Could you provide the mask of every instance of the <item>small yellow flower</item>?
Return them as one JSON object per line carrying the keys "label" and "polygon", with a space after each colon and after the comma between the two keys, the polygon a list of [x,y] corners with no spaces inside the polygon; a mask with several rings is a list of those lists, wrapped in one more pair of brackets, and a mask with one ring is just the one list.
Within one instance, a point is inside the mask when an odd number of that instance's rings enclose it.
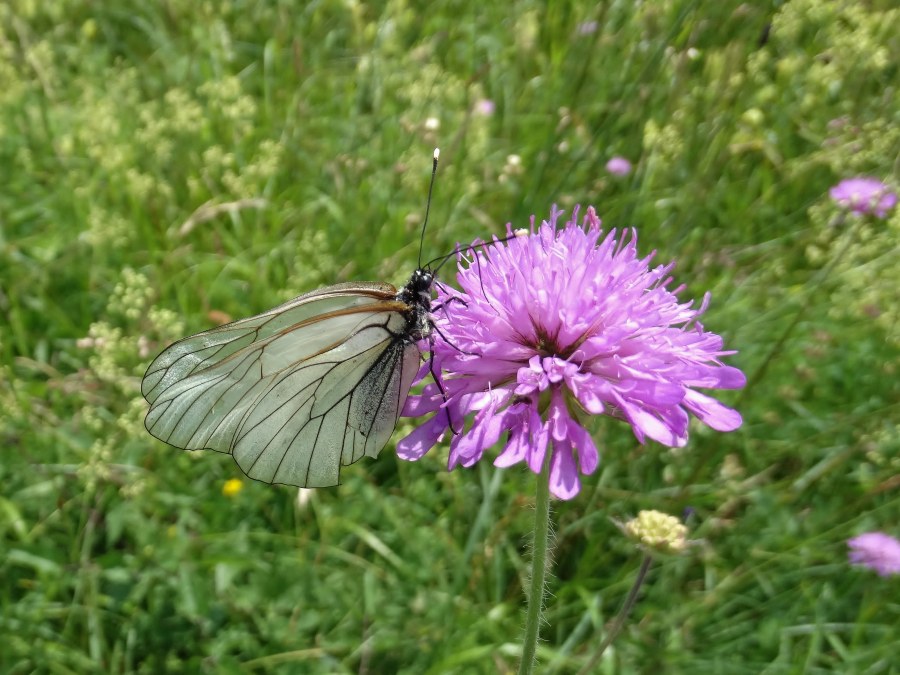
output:
{"label": "small yellow flower", "polygon": [[228,480],[223,484],[222,493],[227,497],[234,497],[243,489],[243,482],[239,479],[233,478]]}
{"label": "small yellow flower", "polygon": [[626,534],[630,536],[648,548],[667,553],[676,553],[685,549],[688,543],[687,536],[687,527],[674,517],[658,511],[650,510],[641,510],[637,516],[624,524],[623,528]]}

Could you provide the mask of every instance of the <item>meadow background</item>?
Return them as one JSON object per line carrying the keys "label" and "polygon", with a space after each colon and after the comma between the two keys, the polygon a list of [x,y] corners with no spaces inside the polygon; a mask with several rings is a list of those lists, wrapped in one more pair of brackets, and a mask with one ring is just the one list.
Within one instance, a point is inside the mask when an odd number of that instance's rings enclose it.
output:
{"label": "meadow background", "polygon": [[[751,378],[746,390],[720,396],[744,414],[744,427],[728,435],[695,428],[686,450],[638,445],[625,424],[604,418],[595,426],[603,464],[574,501],[554,504],[556,550],[540,672],[575,672],[589,661],[635,577],[641,554],[612,523],[649,507],[687,518],[695,544],[687,555],[656,562],[629,625],[594,673],[898,673],[899,580],[847,565],[846,538],[872,529],[900,535],[900,319],[897,209],[886,220],[842,216],[827,191],[842,178],[869,174],[897,187],[900,143],[900,15],[891,2],[471,2],[224,0],[5,0],[0,10],[0,673],[503,673],[516,667],[534,480],[523,467],[446,471],[446,445],[414,464],[399,461],[390,443],[378,459],[343,469],[343,486],[306,493],[247,481],[227,455],[178,452],[145,433],[139,380],[151,357],[174,338],[265,309],[316,286],[354,279],[403,283],[415,264],[433,146],[443,149],[425,258],[548,215],[551,206],[595,205],[607,227],[637,226],[641,251],[676,260],[685,298],[713,294],[704,324],[740,352],[729,360]],[[603,168],[614,154],[634,162],[633,173],[617,178]]]}

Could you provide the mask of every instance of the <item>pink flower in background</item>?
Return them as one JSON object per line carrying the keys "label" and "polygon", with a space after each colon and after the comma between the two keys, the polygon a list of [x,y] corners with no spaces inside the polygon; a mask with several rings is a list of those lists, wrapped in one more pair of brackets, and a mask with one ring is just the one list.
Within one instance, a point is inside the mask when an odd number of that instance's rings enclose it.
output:
{"label": "pink flower in background", "polygon": [[477,114],[487,117],[494,114],[496,107],[494,101],[487,99],[481,99],[476,102],[474,109]]}
{"label": "pink flower in background", "polygon": [[435,382],[425,387],[421,396],[410,396],[403,414],[410,416],[433,415],[398,444],[398,456],[412,461],[421,458],[448,431],[448,417],[454,422],[448,466],[471,466],[506,434],[506,441],[493,464],[505,468],[521,461],[539,474],[550,451],[550,489],[557,498],[570,499],[580,491],[579,473],[589,475],[598,467],[599,453],[584,424],[589,415],[608,415],[628,422],[640,443],[649,438],[675,448],[687,443],[689,413],[717,431],[731,431],[741,426],[741,415],[696,389],[730,389],[743,387],[746,379],[739,369],[721,364],[722,338],[705,330],[697,320],[706,308],[708,297],[696,309],[676,297],[683,287],[670,290],[672,263],[650,267],[653,255],[638,257],[636,231],[604,233],[594,209],[590,207],[579,225],[578,208],[564,227],[556,227],[562,212],[554,207],[549,220],[507,241],[486,244],[469,258],[460,256],[457,278],[462,292],[440,285],[434,315],[436,327],[433,354],[435,368],[442,368],[446,400]]}
{"label": "pink flower in background", "polygon": [[629,174],[632,169],[632,165],[630,161],[620,156],[616,156],[607,161],[606,168],[608,172],[618,176],[624,176]]}
{"label": "pink flower in background", "polygon": [[599,24],[596,20],[592,20],[579,23],[576,27],[576,33],[581,36],[594,34],[598,30]]}
{"label": "pink flower in background", "polygon": [[832,199],[843,207],[859,214],[871,214],[883,219],[887,214],[897,203],[897,194],[891,191],[886,184],[877,179],[868,177],[856,177],[843,180],[832,188],[829,193]]}
{"label": "pink flower in background", "polygon": [[879,532],[869,532],[850,539],[847,543],[850,549],[849,559],[852,564],[867,567],[875,571],[881,576],[887,576],[900,573],[900,541],[889,535]]}

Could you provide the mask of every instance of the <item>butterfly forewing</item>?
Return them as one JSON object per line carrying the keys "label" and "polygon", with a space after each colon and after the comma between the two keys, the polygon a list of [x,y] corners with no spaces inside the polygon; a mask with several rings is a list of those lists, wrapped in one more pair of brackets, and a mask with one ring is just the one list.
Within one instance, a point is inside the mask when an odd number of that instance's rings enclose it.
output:
{"label": "butterfly forewing", "polygon": [[145,424],[154,437],[184,449],[209,449],[231,453],[250,478],[311,488],[338,484],[339,468],[366,455],[374,457],[388,441],[419,366],[420,354],[409,334],[409,306],[395,300],[396,290],[388,284],[342,284],[307,294],[267,312],[178,341],[157,357],[146,373],[141,389],[151,405]]}
{"label": "butterfly forewing", "polygon": [[171,345],[152,362],[145,375],[142,384],[142,394],[151,403],[173,383],[212,363],[220,362],[250,344],[264,340],[271,336],[331,312],[392,300],[397,291],[392,285],[373,283],[348,283],[327,287],[298,297],[266,312],[188,337]]}

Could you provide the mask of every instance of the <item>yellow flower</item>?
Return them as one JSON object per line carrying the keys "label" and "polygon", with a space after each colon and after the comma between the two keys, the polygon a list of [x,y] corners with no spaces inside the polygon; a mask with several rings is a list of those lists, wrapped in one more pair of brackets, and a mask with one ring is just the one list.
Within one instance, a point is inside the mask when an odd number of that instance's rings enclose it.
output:
{"label": "yellow flower", "polygon": [[222,491],[223,495],[230,497],[236,496],[243,488],[243,482],[239,479],[234,478],[228,480],[223,484]]}
{"label": "yellow flower", "polygon": [[684,550],[688,544],[687,537],[687,528],[675,517],[654,510],[641,510],[637,517],[624,524],[624,529],[627,534],[645,546],[661,552],[674,553]]}

